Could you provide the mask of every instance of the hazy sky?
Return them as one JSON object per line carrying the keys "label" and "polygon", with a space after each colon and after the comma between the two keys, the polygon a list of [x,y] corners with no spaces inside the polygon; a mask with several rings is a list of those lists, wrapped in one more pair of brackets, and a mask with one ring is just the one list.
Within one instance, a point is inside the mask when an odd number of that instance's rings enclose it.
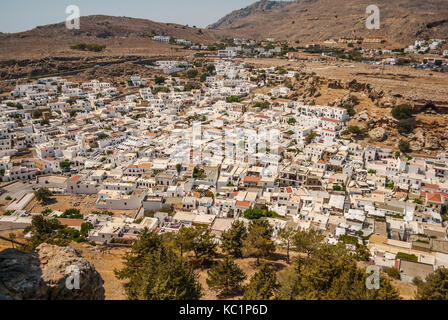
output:
{"label": "hazy sky", "polygon": [[80,9],[81,16],[97,14],[143,18],[161,22],[169,22],[182,24],[195,25],[199,27],[203,27],[216,21],[220,18],[234,10],[240,9],[255,2],[257,0],[89,0],[0,0],[0,32],[19,32],[28,30],[37,26],[66,21],[65,9],[69,5],[77,5]]}

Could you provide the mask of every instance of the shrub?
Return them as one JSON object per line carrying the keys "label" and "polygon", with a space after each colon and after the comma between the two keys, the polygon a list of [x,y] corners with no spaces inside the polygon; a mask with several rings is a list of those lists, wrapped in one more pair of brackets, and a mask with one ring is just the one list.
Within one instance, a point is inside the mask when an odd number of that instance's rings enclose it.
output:
{"label": "shrub", "polygon": [[103,51],[106,47],[105,45],[81,43],[76,45],[71,46],[71,49],[75,50],[86,51],[99,52]]}
{"label": "shrub", "polygon": [[198,70],[194,69],[190,69],[192,70],[188,70],[186,74],[187,77],[191,79],[192,78],[194,78],[198,76]]}
{"label": "shrub", "polygon": [[74,208],[70,209],[67,209],[60,217],[60,218],[77,219],[83,219],[83,215],[81,214],[79,209],[75,209]]}
{"label": "shrub", "polygon": [[226,98],[226,101],[229,103],[240,102],[240,98],[239,100],[238,98],[234,96],[230,96]]}
{"label": "shrub", "polygon": [[166,80],[167,79],[161,76],[156,76],[155,79],[155,83],[158,85],[163,84]]}
{"label": "shrub", "polygon": [[399,143],[399,150],[403,153],[407,153],[411,151],[410,145],[409,141],[403,140],[402,139]]}
{"label": "shrub", "polygon": [[384,267],[384,272],[389,276],[392,278],[399,280],[401,279],[401,276],[399,270],[395,268],[391,267],[386,267],[385,269]]}
{"label": "shrub", "polygon": [[357,126],[351,126],[348,128],[348,132],[355,135],[360,135],[362,133],[362,129],[361,129]]}
{"label": "shrub", "polygon": [[396,257],[397,260],[405,260],[407,261],[418,262],[418,257],[415,255],[408,254],[400,252],[399,252]]}
{"label": "shrub", "polygon": [[267,209],[257,208],[253,208],[255,209],[249,209],[244,212],[244,216],[246,219],[253,220],[259,219],[265,217],[274,217],[278,215],[276,213],[272,211],[268,211]]}
{"label": "shrub", "polygon": [[414,128],[414,123],[412,120],[406,119],[402,119],[404,120],[400,120],[397,124],[397,129],[400,134],[409,134],[413,132]]}
{"label": "shrub", "polygon": [[392,111],[392,115],[395,119],[400,120],[404,119],[408,119],[412,117],[412,106],[408,104],[403,104],[401,105],[395,106]]}

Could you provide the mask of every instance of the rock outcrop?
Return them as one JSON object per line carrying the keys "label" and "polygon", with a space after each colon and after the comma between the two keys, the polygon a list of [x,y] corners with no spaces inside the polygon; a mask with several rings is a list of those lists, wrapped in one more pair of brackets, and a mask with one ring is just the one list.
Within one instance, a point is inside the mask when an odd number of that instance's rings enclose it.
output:
{"label": "rock outcrop", "polygon": [[381,142],[385,140],[386,140],[387,137],[385,129],[380,127],[372,130],[369,132],[369,136],[373,141],[377,142]]}
{"label": "rock outcrop", "polygon": [[6,249],[0,253],[0,299],[15,300],[105,300],[104,282],[99,273],[95,270],[94,266],[79,254],[75,249],[68,247],[60,247],[47,244],[42,244],[32,253],[23,252],[16,249]]}

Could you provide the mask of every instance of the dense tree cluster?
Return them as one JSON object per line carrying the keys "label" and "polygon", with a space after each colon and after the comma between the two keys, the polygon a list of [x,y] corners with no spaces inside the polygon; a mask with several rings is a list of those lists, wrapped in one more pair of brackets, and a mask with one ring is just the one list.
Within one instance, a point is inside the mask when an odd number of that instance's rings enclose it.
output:
{"label": "dense tree cluster", "polygon": [[427,276],[427,278],[423,281],[417,277],[414,281],[416,284],[418,289],[416,297],[417,300],[448,300],[448,269],[444,268],[440,268],[435,272]]}
{"label": "dense tree cluster", "polygon": [[[222,297],[241,295],[245,300],[293,299],[327,299],[332,300],[385,299],[399,299],[399,294],[386,277],[381,277],[380,290],[368,290],[366,284],[368,274],[357,266],[359,256],[348,251],[343,244],[336,246],[325,244],[323,235],[317,231],[296,231],[290,226],[278,231],[277,238],[282,248],[286,249],[289,267],[279,273],[268,262],[276,248],[273,238],[273,229],[266,219],[252,220],[246,228],[243,221],[235,221],[229,229],[223,233],[220,248],[225,256],[218,259],[218,246],[208,229],[203,227],[184,227],[177,234],[157,235],[145,231],[125,259],[123,269],[116,271],[118,278],[128,280],[126,291],[128,299],[199,299],[202,294],[197,274],[193,271],[194,261],[200,262],[201,268],[208,266],[206,282],[208,287]],[[258,269],[249,279],[236,260],[243,257],[255,257]],[[290,258],[291,251],[297,253]],[[267,260],[261,266],[261,259]]]}
{"label": "dense tree cluster", "polygon": [[286,271],[280,274],[279,283],[280,283],[279,292],[277,298],[284,300],[395,300],[399,299],[399,295],[395,288],[391,285],[390,281],[383,277],[380,278],[380,290],[372,290],[367,289],[366,282],[368,276],[365,270],[358,268],[356,259],[348,253],[345,248],[338,246],[331,246],[326,244],[320,246],[313,251],[307,251],[310,253],[307,259],[300,259]]}
{"label": "dense tree cluster", "polygon": [[31,225],[25,229],[26,233],[30,232],[30,236],[22,247],[22,250],[30,252],[35,250],[40,244],[45,243],[61,246],[65,246],[69,245],[71,241],[78,242],[88,242],[86,237],[88,232],[92,227],[91,224],[87,223],[82,224],[81,231],[61,225],[61,224],[58,220],[53,218],[49,219],[42,215],[40,215],[33,217]]}
{"label": "dense tree cluster", "polygon": [[[357,265],[361,259],[358,253],[347,250],[344,243],[336,246],[325,243],[323,235],[317,231],[297,231],[290,227],[278,230],[275,243],[273,239],[274,230],[266,219],[252,220],[247,227],[244,222],[236,220],[228,231],[223,233],[220,245],[207,227],[184,227],[177,233],[158,235],[145,229],[123,260],[123,267],[115,271],[117,278],[126,281],[125,291],[129,300],[198,300],[203,294],[198,274],[194,268],[207,268],[206,279],[207,286],[221,296],[240,296],[248,300],[290,299],[309,300],[392,300],[401,298],[386,276],[380,276],[380,290],[368,289],[366,285],[369,274]],[[32,232],[23,249],[31,251],[44,242],[60,245],[67,245],[76,236],[54,219],[37,216],[27,230]],[[417,300],[448,299],[448,270],[440,269],[424,281],[417,279],[418,292]],[[289,266],[278,273],[269,261],[276,249],[276,243],[286,250]],[[249,278],[237,260],[244,257],[256,257],[255,273]],[[92,226],[84,225],[78,236],[83,237]],[[397,278],[396,271],[393,275],[390,271],[386,273]],[[345,242],[352,244],[348,236]]]}
{"label": "dense tree cluster", "polygon": [[139,239],[132,248],[131,252],[124,257],[124,266],[121,270],[116,270],[115,273],[118,279],[129,280],[125,287],[127,297],[131,300],[195,300],[201,298],[201,286],[198,280],[198,276],[194,271],[192,267],[183,262],[181,258],[168,246],[163,242],[163,238],[145,229],[141,234]]}

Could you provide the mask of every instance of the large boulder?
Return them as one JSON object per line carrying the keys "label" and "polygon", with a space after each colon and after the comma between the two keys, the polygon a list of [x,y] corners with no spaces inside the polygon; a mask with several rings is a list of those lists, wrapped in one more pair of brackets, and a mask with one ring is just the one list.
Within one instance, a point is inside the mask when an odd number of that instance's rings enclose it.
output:
{"label": "large boulder", "polygon": [[355,120],[362,122],[368,122],[370,119],[370,117],[367,111],[368,110],[363,110],[363,111],[359,113],[355,116]]}
{"label": "large boulder", "polygon": [[377,142],[381,142],[385,140],[386,140],[387,136],[385,129],[380,127],[372,130],[369,132],[369,136],[373,141]]}
{"label": "large boulder", "polygon": [[94,266],[79,254],[75,249],[68,247],[60,247],[47,244],[42,244],[32,253],[26,253],[16,249],[6,249],[0,253],[0,299],[17,300],[105,300],[104,282],[99,273],[95,270]]}
{"label": "large boulder", "polygon": [[415,151],[422,151],[425,145],[425,133],[423,129],[419,127],[415,129],[413,134],[411,135],[410,136],[410,140],[411,149]]}
{"label": "large boulder", "polygon": [[340,80],[330,79],[328,81],[328,88],[333,89],[343,89],[344,87]]}
{"label": "large boulder", "polygon": [[426,136],[425,147],[425,149],[433,151],[438,150],[441,148],[441,140],[439,137],[432,135],[428,136]]}
{"label": "large boulder", "polygon": [[365,91],[368,87],[369,86],[364,83],[361,83],[356,80],[349,81],[351,82],[346,83],[346,89],[352,91],[357,92],[361,92]]}
{"label": "large boulder", "polygon": [[388,95],[385,96],[378,100],[377,105],[378,107],[385,108],[390,108],[394,107],[397,103],[397,99],[395,97]]}
{"label": "large boulder", "polygon": [[384,92],[380,90],[374,89],[370,89],[368,92],[368,97],[373,101],[380,99],[384,96]]}

